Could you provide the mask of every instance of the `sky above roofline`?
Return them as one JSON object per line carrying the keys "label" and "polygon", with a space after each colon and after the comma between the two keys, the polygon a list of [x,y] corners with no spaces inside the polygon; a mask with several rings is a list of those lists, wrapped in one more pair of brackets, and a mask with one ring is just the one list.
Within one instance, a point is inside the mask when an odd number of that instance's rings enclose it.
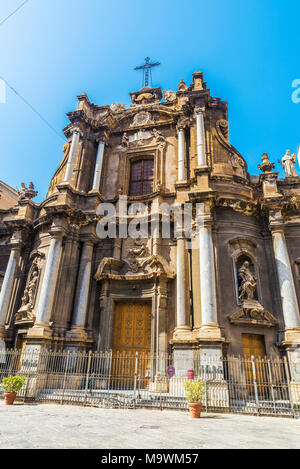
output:
{"label": "sky above roofline", "polygon": [[[69,122],[65,114],[77,108],[77,96],[85,91],[91,102],[100,105],[116,102],[130,104],[129,93],[142,87],[142,73],[133,70],[148,56],[162,64],[153,70],[153,86],[176,90],[181,77],[189,86],[194,70],[201,70],[212,95],[228,102],[230,141],[246,159],[251,173],[259,174],[257,167],[263,152],[267,152],[282,177],[283,172],[278,161],[289,147],[295,153],[300,142],[299,129],[300,103],[295,102],[297,88],[291,87],[295,80],[300,79],[298,25],[300,9],[299,2],[278,0],[226,0],[191,0],[187,5],[177,0],[151,1],[122,1],[76,0],[30,0],[0,27],[0,74],[50,124],[52,129],[18,96],[6,86],[5,101],[0,103],[0,140],[1,180],[15,188],[33,181],[39,193],[36,202],[44,199],[51,178],[62,158],[63,135],[62,130]],[[0,3],[0,21],[20,5],[20,1],[11,0]]]}

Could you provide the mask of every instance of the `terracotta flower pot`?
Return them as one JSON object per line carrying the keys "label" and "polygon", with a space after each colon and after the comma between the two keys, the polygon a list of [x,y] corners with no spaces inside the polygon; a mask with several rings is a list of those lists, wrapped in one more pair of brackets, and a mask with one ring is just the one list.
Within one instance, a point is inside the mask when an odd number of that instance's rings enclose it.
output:
{"label": "terracotta flower pot", "polygon": [[200,418],[202,407],[202,403],[188,403],[190,414],[191,417],[194,418]]}
{"label": "terracotta flower pot", "polygon": [[4,404],[7,405],[13,405],[15,399],[17,394],[16,392],[12,393],[4,393]]}

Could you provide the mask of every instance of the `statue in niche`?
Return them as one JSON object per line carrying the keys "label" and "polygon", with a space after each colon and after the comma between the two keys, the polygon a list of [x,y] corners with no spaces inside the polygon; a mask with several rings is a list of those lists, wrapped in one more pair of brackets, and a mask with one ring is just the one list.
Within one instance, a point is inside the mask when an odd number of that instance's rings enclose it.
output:
{"label": "statue in niche", "polygon": [[254,267],[248,256],[242,255],[237,262],[238,290],[239,293],[238,300],[241,304],[241,308],[229,316],[230,322],[234,324],[256,325],[260,325],[268,327],[274,326],[278,322],[270,312],[266,311],[258,299],[257,288],[257,280],[253,273]]}
{"label": "statue in niche", "polygon": [[281,164],[285,172],[286,177],[298,177],[298,175],[296,171],[294,166],[295,164],[295,154],[291,154],[291,150],[287,150],[281,161]]}
{"label": "statue in niche", "polygon": [[38,271],[34,270],[30,279],[28,286],[25,290],[24,295],[22,299],[23,304],[27,304],[32,310],[34,303],[34,296],[38,279]]}
{"label": "statue in niche", "polygon": [[239,287],[239,300],[253,300],[255,296],[257,287],[257,283],[256,279],[252,273],[250,269],[250,262],[248,261],[244,261],[238,272],[238,276],[240,280],[241,278],[241,283]]}
{"label": "statue in niche", "polygon": [[19,309],[15,318],[15,321],[30,320],[35,319],[31,312],[34,306],[35,296],[38,281],[39,277],[39,272],[36,267],[32,272],[30,276],[28,284],[24,291],[22,299],[22,303],[20,309]]}

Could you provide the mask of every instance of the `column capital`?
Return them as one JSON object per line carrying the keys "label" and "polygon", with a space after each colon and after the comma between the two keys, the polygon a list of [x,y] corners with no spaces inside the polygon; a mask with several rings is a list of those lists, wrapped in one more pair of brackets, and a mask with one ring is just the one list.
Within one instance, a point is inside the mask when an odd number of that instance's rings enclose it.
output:
{"label": "column capital", "polygon": [[98,239],[96,236],[91,237],[93,238],[82,238],[81,241],[83,242],[84,246],[91,247],[95,247],[93,246],[97,243]]}
{"label": "column capital", "polygon": [[107,143],[108,139],[105,135],[97,135],[95,139],[96,143],[99,143],[97,144],[101,143],[105,145]]}
{"label": "column capital", "polygon": [[178,123],[176,127],[177,133],[185,131],[184,130],[185,126],[179,123]]}
{"label": "column capital", "polygon": [[184,130],[184,129],[190,126],[190,120],[189,118],[186,118],[178,120],[176,127],[177,132],[185,131]]}
{"label": "column capital", "polygon": [[282,234],[283,236],[285,233],[285,227],[283,223],[277,222],[272,222],[269,224],[269,228],[270,230],[272,235],[278,233]]}
{"label": "column capital", "polygon": [[196,106],[194,110],[195,114],[195,115],[199,115],[200,114],[204,115],[205,111],[205,107],[201,106]]}
{"label": "column capital", "polygon": [[50,234],[52,239],[61,240],[65,235],[66,234],[65,231],[57,228],[50,228],[49,230],[49,234]]}
{"label": "column capital", "polygon": [[272,234],[278,233],[279,232],[284,234],[285,228],[284,220],[282,216],[281,210],[276,209],[274,210],[270,210],[269,213],[269,228]]}
{"label": "column capital", "polygon": [[79,134],[80,138],[81,137],[85,134],[84,133],[80,127],[81,126],[75,125],[74,125],[70,128],[70,132],[73,136],[75,134]]}
{"label": "column capital", "polygon": [[20,250],[23,246],[24,245],[23,234],[21,231],[16,231],[12,236],[9,243],[11,250]]}
{"label": "column capital", "polygon": [[52,239],[58,239],[62,240],[62,239],[66,234],[66,228],[62,226],[51,225],[51,226],[48,231]]}
{"label": "column capital", "polygon": [[212,225],[212,224],[214,220],[211,211],[211,203],[209,202],[204,202],[202,203],[197,203],[196,206],[196,221],[198,226],[202,224],[202,225],[206,226],[208,225]]}

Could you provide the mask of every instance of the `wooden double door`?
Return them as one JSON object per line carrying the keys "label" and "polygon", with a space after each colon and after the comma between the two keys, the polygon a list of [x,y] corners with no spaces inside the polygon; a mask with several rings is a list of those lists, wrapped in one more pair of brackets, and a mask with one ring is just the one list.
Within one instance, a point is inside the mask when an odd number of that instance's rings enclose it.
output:
{"label": "wooden double door", "polygon": [[254,381],[255,379],[257,386],[257,392],[260,397],[268,397],[268,372],[267,363],[265,358],[266,354],[264,336],[257,334],[242,334],[242,340],[245,368],[246,381],[248,390],[251,395],[255,395]]}
{"label": "wooden double door", "polygon": [[150,359],[151,341],[151,320],[152,316],[151,309],[151,303],[142,301],[122,301],[116,302],[113,340],[112,369],[112,385],[116,388],[131,389],[135,385],[142,388],[146,387],[149,381],[151,361]]}

